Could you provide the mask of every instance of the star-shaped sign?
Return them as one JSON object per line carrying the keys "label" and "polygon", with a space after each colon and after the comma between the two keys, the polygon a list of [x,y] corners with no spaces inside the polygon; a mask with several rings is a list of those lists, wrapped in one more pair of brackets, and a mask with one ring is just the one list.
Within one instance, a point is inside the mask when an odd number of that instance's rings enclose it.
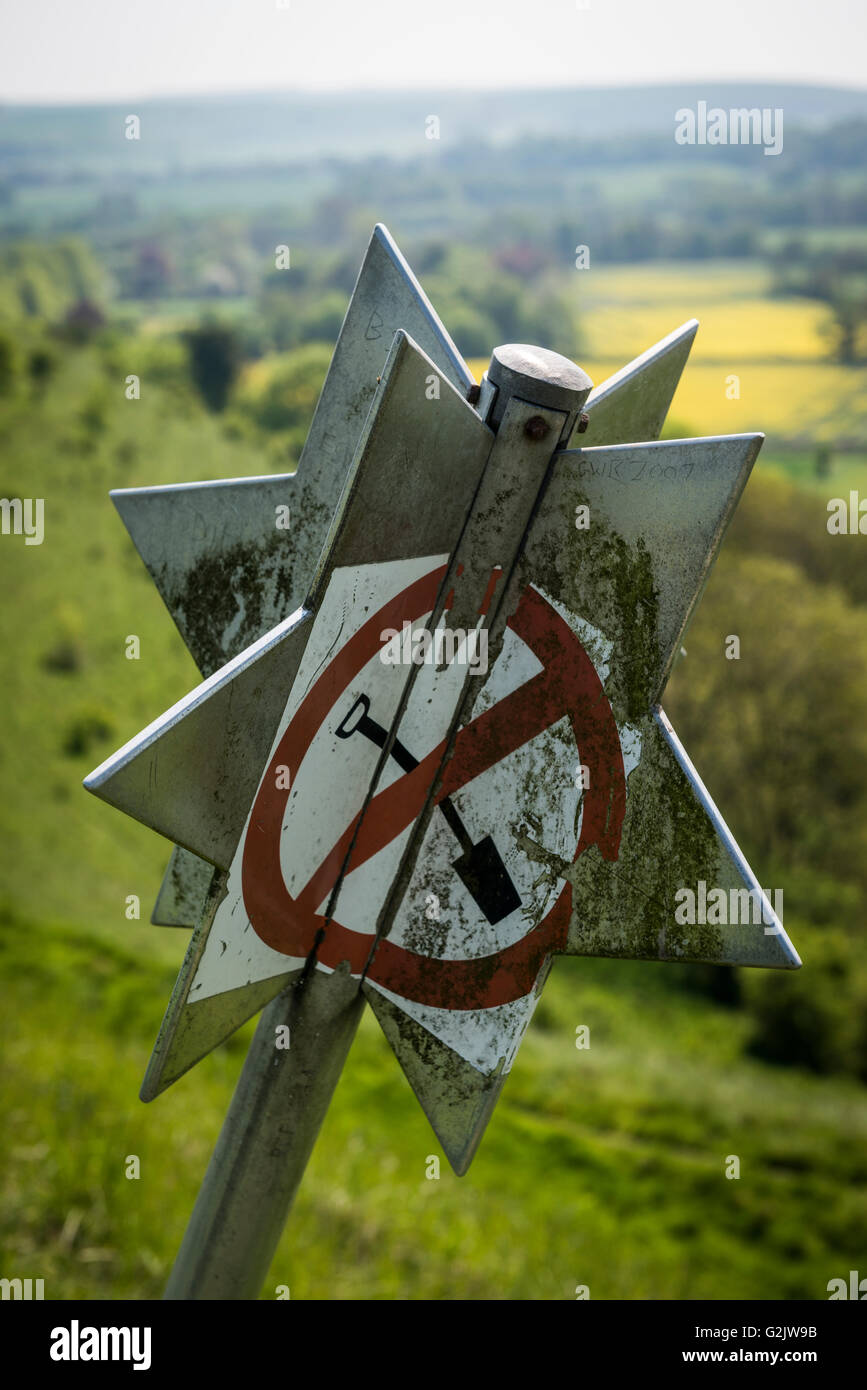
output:
{"label": "star-shaped sign", "polygon": [[[373,231],[296,473],[113,491],[113,500],[202,675],[208,676],[278,624],[304,600],[394,333],[403,328],[463,394],[473,390],[473,377],[386,228],[379,224]],[[594,442],[612,444],[658,438],[698,326],[692,319],[593,391],[586,404]],[[192,927],[199,921],[213,878],[213,866],[184,849],[174,850],[152,917],[155,924]],[[289,530],[274,524],[289,508]]]}
{"label": "star-shaped sign", "polygon": [[[658,705],[677,650],[762,440],[758,435],[654,443],[696,327],[687,325],[589,397],[590,378],[558,355],[520,346],[496,349],[480,392],[468,392],[466,370],[383,230],[376,229],[310,435],[329,438],[345,472],[325,536],[322,524],[338,466],[288,557],[265,531],[288,479],[194,486],[123,494],[118,505],[202,669],[232,658],[88,778],[87,787],[216,868],[145,1080],[143,1097],[154,1096],[288,985],[361,991],[370,1002],[456,1171],[465,1172],[507,1075],[554,956],[562,953],[796,968],[799,959]],[[435,343],[429,352],[383,310],[366,268],[384,254]],[[235,611],[208,602],[201,555],[217,556],[237,577]],[[384,362],[354,351],[371,324],[393,336]],[[301,505],[314,496],[317,455],[307,444],[295,487]],[[233,652],[257,592],[256,641]],[[593,447],[567,448],[586,405]],[[190,506],[204,521],[191,552],[184,549]],[[194,622],[188,597],[195,582],[203,599]]]}

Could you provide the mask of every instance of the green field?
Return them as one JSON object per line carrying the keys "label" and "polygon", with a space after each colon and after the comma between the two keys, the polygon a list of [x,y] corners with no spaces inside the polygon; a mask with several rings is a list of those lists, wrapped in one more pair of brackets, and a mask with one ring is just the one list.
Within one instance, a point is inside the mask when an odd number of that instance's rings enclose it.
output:
{"label": "green field", "polygon": [[[577,359],[599,385],[619,368],[691,318],[699,319],[699,329],[669,416],[689,435],[764,431],[770,444],[802,450],[811,443],[838,444],[848,452],[863,452],[867,438],[867,368],[841,366],[828,361],[828,308],[814,300],[771,298],[768,270],[757,262],[716,262],[700,268],[667,264],[597,267],[575,274],[575,300],[585,341]],[[478,357],[470,363],[478,379],[488,362]]]}
{"label": "green field", "polygon": [[843,367],[828,362],[828,308],[812,300],[770,298],[768,271],[752,262],[719,263],[705,270],[664,265],[621,267],[588,272],[580,303],[588,334],[585,367],[597,382],[691,317],[700,324],[687,368],[672,405],[671,418],[689,423],[695,433],[730,433],[762,430],[772,443],[844,442],[848,449],[863,447],[867,438],[867,373],[863,367]]}
{"label": "green field", "polygon": [[[443,1158],[440,1180],[426,1179],[427,1159],[440,1151],[371,1014],[367,1014],[261,1297],[288,1283],[293,1298],[572,1299],[580,1283],[596,1298],[824,1298],[828,1280],[862,1260],[867,1168],[867,1100],[862,1087],[765,1067],[742,1057],[743,1023],[731,1011],[681,993],[661,978],[666,967],[562,960],[555,969],[479,1155],[465,1179],[454,1178]],[[238,1071],[249,1027],[148,1108],[135,1094],[171,980],[162,941],[149,950],[142,933],[118,925],[115,946],[85,929],[20,921],[2,927],[7,997],[16,1032],[4,1051],[3,1266],[46,1278],[46,1298],[158,1298]],[[577,1023],[590,1025],[590,1049],[574,1048]],[[124,1177],[130,1154],[141,1158],[139,1180]],[[724,1177],[730,1155],[740,1157],[740,1179]]]}

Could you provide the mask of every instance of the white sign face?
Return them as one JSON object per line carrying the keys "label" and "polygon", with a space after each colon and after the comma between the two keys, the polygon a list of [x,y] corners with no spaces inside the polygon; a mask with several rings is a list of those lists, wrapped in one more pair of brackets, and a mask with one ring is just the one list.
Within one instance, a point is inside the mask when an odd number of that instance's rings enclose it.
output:
{"label": "white sign face", "polygon": [[[498,658],[458,738],[437,800],[451,802],[474,850],[477,874],[469,873],[447,817],[434,814],[427,826],[408,886],[386,940],[380,943],[366,973],[366,981],[481,1073],[508,1072],[530,1019],[549,954],[562,944],[570,912],[569,889],[552,864],[570,865],[589,844],[599,842],[599,807],[621,788],[640,759],[641,741],[635,729],[617,729],[603,693],[611,647],[601,633],[531,586],[506,629]],[[588,697],[607,718],[606,738],[601,739],[598,718],[588,723],[586,744],[579,731],[581,702]],[[424,702],[412,700],[399,732],[424,737]],[[552,641],[562,656],[563,672],[546,667]],[[353,891],[351,874],[344,882],[340,900]],[[596,786],[595,800],[588,795],[591,778]]]}
{"label": "white sign face", "polygon": [[[352,970],[484,1074],[508,1070],[535,1006],[537,982],[569,916],[568,887],[522,843],[528,835],[553,862],[570,865],[583,849],[608,837],[608,857],[617,857],[610,812],[617,802],[621,819],[626,780],[641,758],[637,731],[617,728],[603,691],[612,651],[603,634],[531,586],[508,626],[494,666],[488,671],[485,615],[469,633],[449,630],[447,609],[433,634],[424,631],[445,574],[446,556],[335,570],[317,617],[228,877],[228,895],[218,908],[188,996],[190,1003],[299,968],[317,946],[317,967],[328,972],[347,960]],[[446,768],[405,893],[384,941],[374,947],[379,918],[444,753],[455,710],[467,678],[484,682]],[[415,678],[390,751],[362,816],[386,740],[413,667]],[[579,729],[583,702],[590,711],[586,747]],[[489,595],[502,577],[492,572]]]}
{"label": "white sign face", "polygon": [[[388,729],[394,717],[407,679],[407,667],[382,662],[380,632],[369,620],[396,594],[419,592],[428,609],[412,616],[419,621],[430,614],[448,556],[335,570],[317,615],[257,793],[229,871],[226,897],[217,910],[189,992],[189,1003],[304,966],[336,879],[327,884],[309,912],[304,891],[328,855],[350,832],[372,781],[381,750],[366,737],[343,738],[335,732],[342,716],[364,692],[372,692],[375,712]],[[244,893],[245,857],[252,858],[258,849],[266,866],[264,872],[248,867],[247,895],[255,900],[251,911],[271,894],[278,903],[286,894],[290,898],[289,921],[297,933],[274,947],[252,924]],[[341,691],[332,687],[341,680],[339,658],[358,635],[367,648],[344,658],[347,668],[361,662]],[[280,754],[289,732],[303,724],[301,755]],[[258,810],[265,804],[278,812],[263,831]],[[250,880],[254,873],[261,896]],[[370,937],[370,926],[358,936]]]}

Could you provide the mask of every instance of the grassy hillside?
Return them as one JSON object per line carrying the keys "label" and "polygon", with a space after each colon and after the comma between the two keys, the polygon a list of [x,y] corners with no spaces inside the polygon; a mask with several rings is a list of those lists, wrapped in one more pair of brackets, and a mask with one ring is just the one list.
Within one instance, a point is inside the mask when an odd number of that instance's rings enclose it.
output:
{"label": "grassy hillside", "polygon": [[[261,1297],[288,1283],[293,1298],[571,1299],[584,1283],[593,1298],[824,1298],[827,1280],[859,1264],[867,1215],[867,1094],[856,1084],[770,1068],[741,1056],[745,1022],[731,1011],[670,988],[663,967],[562,960],[557,966],[470,1175],[459,1181],[443,1162],[439,1181],[424,1176],[436,1143],[371,1014],[367,1013]],[[0,1217],[3,1267],[45,1277],[47,1298],[159,1297],[241,1061],[249,1027],[148,1108],[134,1098],[172,972],[128,941],[98,942],[89,930],[21,921],[1,928],[7,1004],[16,1023],[4,1057],[2,1159],[5,1180]],[[590,1049],[574,1048],[576,1023],[590,1025]],[[130,1154],[140,1157],[140,1179],[124,1176]],[[740,1179],[724,1176],[731,1155],[740,1158]]]}
{"label": "grassy hillside", "polygon": [[[84,774],[199,681],[198,673],[108,498],[110,487],[258,473],[271,467],[258,450],[225,438],[219,425],[188,398],[178,400],[145,378],[140,401],[124,398],[125,374],[140,365],[133,350],[106,358],[86,349],[66,355],[51,386],[36,397],[24,388],[2,411],[0,495],[45,498],[45,539],[41,546],[25,546],[23,536],[4,536],[0,548],[0,584],[6,600],[0,611],[0,642],[5,653],[3,703],[5,735],[0,777],[3,788],[0,822],[5,861],[1,895],[31,916],[60,917],[123,926],[126,895],[140,893],[146,909],[168,848],[128,818],[112,816],[80,787]],[[140,660],[126,659],[126,638],[133,633],[140,638]]]}

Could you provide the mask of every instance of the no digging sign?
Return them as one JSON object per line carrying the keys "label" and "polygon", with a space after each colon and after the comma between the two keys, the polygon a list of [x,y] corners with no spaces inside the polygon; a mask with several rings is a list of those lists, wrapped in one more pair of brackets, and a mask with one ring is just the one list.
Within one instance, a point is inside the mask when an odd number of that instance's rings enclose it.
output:
{"label": "no digging sign", "polygon": [[330,971],[344,962],[482,1072],[509,1067],[535,1002],[535,983],[549,954],[564,947],[572,900],[569,885],[546,876],[519,846],[521,826],[530,826],[556,856],[570,864],[593,843],[608,860],[617,859],[629,773],[640,758],[640,739],[632,729],[618,730],[603,688],[610,651],[603,635],[529,585],[508,624],[500,652],[446,765],[411,876],[387,936],[376,942],[374,927],[445,752],[450,721],[480,644],[458,647],[451,662],[437,666],[435,647],[420,661],[390,754],[383,762],[383,745],[407,683],[407,665],[387,659],[388,632],[420,631],[430,618],[448,559],[441,556],[333,571],[229,874],[227,895],[218,908],[189,991],[189,1003],[301,967],[317,942],[316,969]]}

